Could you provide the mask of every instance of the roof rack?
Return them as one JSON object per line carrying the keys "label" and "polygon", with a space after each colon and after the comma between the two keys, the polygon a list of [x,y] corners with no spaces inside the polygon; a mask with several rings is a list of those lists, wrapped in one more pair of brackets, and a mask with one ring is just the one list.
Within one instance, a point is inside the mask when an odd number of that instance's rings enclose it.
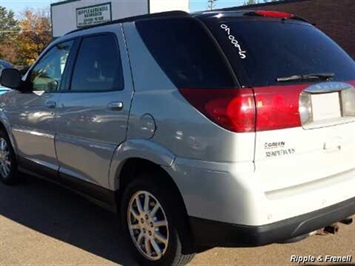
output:
{"label": "roof rack", "polygon": [[83,30],[108,25],[120,23],[131,22],[140,20],[151,19],[167,18],[172,17],[187,17],[192,16],[188,13],[183,11],[167,11],[169,12],[164,12],[149,14],[135,16],[119,19],[104,23],[100,24],[92,25],[83,27],[69,32],[63,35],[66,35]]}

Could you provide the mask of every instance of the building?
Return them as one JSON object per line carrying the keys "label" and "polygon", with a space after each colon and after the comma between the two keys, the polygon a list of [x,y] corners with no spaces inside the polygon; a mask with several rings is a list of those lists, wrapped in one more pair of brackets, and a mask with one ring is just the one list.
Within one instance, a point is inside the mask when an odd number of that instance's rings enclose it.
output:
{"label": "building", "polygon": [[286,0],[270,3],[244,6],[233,8],[229,8],[226,10],[257,9],[279,11],[295,14],[304,18],[315,24],[319,28],[339,44],[351,56],[355,59],[355,4],[355,0]]}
{"label": "building", "polygon": [[133,0],[135,1],[119,0],[69,0],[51,4],[51,13],[53,33],[54,38],[58,37],[70,31],[83,27],[102,23],[127,17],[152,13],[175,10],[181,10],[189,12],[189,0]]}

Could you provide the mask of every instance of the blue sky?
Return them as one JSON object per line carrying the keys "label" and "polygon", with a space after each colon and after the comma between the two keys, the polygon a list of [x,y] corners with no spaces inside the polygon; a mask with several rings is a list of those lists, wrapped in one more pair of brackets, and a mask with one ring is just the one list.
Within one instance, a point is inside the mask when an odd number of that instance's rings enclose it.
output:
{"label": "blue sky", "polygon": [[[9,10],[13,10],[18,17],[22,11],[26,8],[44,8],[49,7],[51,3],[60,2],[57,0],[0,0],[0,6],[2,6]],[[220,8],[234,6],[238,6],[243,4],[245,0],[216,0],[216,8]],[[190,11],[194,11],[205,10],[207,9],[207,0],[190,0]]]}
{"label": "blue sky", "polygon": [[[208,5],[207,2],[209,1],[205,0],[190,0],[190,11],[193,11],[191,12],[197,11],[206,10]],[[238,6],[243,4],[244,2],[244,0],[217,0],[215,3],[216,8],[221,8],[234,6]]]}

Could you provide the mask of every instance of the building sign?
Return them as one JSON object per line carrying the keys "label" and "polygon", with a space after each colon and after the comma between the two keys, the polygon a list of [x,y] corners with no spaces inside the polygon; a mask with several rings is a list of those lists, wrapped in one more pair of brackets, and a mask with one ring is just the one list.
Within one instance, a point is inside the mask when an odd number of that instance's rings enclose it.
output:
{"label": "building sign", "polygon": [[111,3],[107,3],[103,4],[91,6],[76,9],[77,25],[78,28],[108,22],[112,20]]}

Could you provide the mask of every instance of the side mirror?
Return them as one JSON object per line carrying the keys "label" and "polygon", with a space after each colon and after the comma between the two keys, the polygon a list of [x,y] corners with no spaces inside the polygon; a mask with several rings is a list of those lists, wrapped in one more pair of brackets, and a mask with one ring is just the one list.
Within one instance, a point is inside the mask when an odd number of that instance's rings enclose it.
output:
{"label": "side mirror", "polygon": [[19,90],[21,86],[22,82],[22,76],[20,72],[16,69],[5,68],[7,69],[3,69],[1,74],[0,81],[1,85],[12,89]]}

